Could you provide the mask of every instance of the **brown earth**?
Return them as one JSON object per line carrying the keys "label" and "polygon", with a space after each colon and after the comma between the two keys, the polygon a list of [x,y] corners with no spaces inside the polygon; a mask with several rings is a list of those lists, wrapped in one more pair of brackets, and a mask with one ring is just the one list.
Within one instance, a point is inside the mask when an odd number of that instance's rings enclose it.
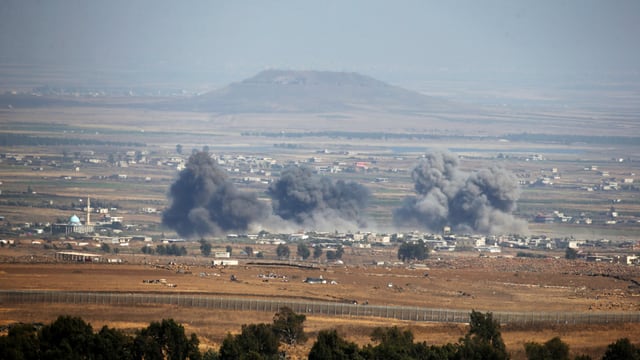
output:
{"label": "brown earth", "polygon": [[[128,258],[129,263],[114,265],[93,263],[87,264],[41,263],[36,261],[50,258],[40,255],[35,256],[32,263],[0,263],[0,289],[37,289],[46,290],[181,293],[217,294],[241,297],[303,299],[340,302],[363,301],[378,305],[401,305],[487,311],[534,311],[549,312],[578,311],[591,312],[640,310],[640,293],[630,280],[640,281],[637,268],[612,264],[599,264],[559,259],[528,259],[507,257],[483,257],[457,254],[425,261],[426,268],[410,269],[406,267],[360,265],[325,266],[311,270],[279,266],[251,265],[221,268],[206,266],[203,258],[189,258],[189,264],[167,265],[166,259],[139,256]],[[0,323],[25,322],[50,322],[61,314],[81,316],[97,328],[104,324],[133,331],[153,321],[171,317],[184,324],[187,331],[197,333],[203,342],[203,347],[217,347],[228,332],[239,332],[241,324],[271,321],[273,313],[234,312],[162,305],[128,307],[54,304],[3,305]],[[611,324],[607,325],[557,325],[525,327],[510,325],[503,328],[503,335],[508,348],[516,358],[523,358],[523,344],[528,341],[544,342],[558,335],[569,344],[574,354],[586,353],[600,357],[607,345],[622,337],[629,337],[634,344],[640,342],[640,324]],[[457,341],[467,331],[463,324],[440,324],[370,318],[339,318],[308,315],[305,327],[312,337],[309,342],[288,351],[301,357],[309,350],[317,331],[334,327],[350,339],[361,344],[370,343],[369,335],[374,327],[395,325],[412,330],[417,341],[439,344]],[[302,282],[307,276],[316,277],[321,275],[328,280],[335,280],[337,284],[310,285]],[[171,288],[158,284],[143,284],[142,279],[161,279],[178,286]],[[4,261],[18,259],[16,250],[2,249],[0,253]],[[348,264],[356,263],[357,255],[349,254],[344,261]],[[259,275],[275,275],[267,281]],[[230,275],[235,275],[240,281],[231,282]]]}

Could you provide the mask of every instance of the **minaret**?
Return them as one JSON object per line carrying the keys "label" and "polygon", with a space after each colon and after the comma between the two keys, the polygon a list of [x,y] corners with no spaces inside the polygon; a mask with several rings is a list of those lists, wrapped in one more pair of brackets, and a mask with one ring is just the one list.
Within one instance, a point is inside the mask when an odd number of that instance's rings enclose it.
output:
{"label": "minaret", "polygon": [[86,225],[90,225],[90,209],[91,211],[90,203],[90,199],[91,198],[87,197],[87,208],[86,221]]}

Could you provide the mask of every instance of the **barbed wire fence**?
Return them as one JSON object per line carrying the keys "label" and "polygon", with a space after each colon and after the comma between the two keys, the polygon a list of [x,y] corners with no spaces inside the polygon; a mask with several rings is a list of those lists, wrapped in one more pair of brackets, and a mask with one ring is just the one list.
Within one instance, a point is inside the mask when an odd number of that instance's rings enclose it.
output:
{"label": "barbed wire fence", "polygon": [[[50,303],[128,306],[157,304],[239,311],[277,312],[281,307],[288,307],[298,314],[314,314],[341,317],[374,317],[423,322],[460,323],[468,323],[471,310],[461,310],[397,306],[386,306],[312,301],[241,298],[186,294],[129,293],[97,292],[42,291],[38,290],[0,290],[0,304]],[[532,325],[541,324],[599,324],[640,322],[640,312],[514,312],[494,311],[493,318],[502,324]]]}

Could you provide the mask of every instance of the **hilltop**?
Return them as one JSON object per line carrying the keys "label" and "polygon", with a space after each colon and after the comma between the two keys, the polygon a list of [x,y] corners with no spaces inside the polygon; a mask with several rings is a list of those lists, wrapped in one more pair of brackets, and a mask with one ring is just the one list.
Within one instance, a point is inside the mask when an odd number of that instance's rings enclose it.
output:
{"label": "hilltop", "polygon": [[177,107],[183,110],[223,113],[317,113],[358,110],[372,110],[390,112],[416,112],[440,110],[447,106],[446,101],[394,86],[367,76],[356,73],[320,71],[265,70],[250,78],[193,98],[172,103]]}

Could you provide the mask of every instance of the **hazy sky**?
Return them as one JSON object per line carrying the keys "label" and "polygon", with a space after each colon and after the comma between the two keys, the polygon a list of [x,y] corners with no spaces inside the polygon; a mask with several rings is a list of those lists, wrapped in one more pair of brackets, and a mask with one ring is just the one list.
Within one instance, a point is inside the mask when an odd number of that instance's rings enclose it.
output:
{"label": "hazy sky", "polygon": [[78,0],[1,0],[0,5],[0,63],[69,65],[71,69],[80,68],[90,72],[101,72],[114,70],[145,71],[179,81],[183,75],[195,74],[213,81],[240,80],[266,68],[308,69],[354,71],[393,81],[411,78],[441,77],[485,79],[498,78],[546,78],[560,81],[577,77],[603,78],[621,74],[626,78],[640,74],[640,0],[552,0],[350,1],[346,0],[326,1],[285,0],[279,1],[238,1],[116,0],[100,1]]}

